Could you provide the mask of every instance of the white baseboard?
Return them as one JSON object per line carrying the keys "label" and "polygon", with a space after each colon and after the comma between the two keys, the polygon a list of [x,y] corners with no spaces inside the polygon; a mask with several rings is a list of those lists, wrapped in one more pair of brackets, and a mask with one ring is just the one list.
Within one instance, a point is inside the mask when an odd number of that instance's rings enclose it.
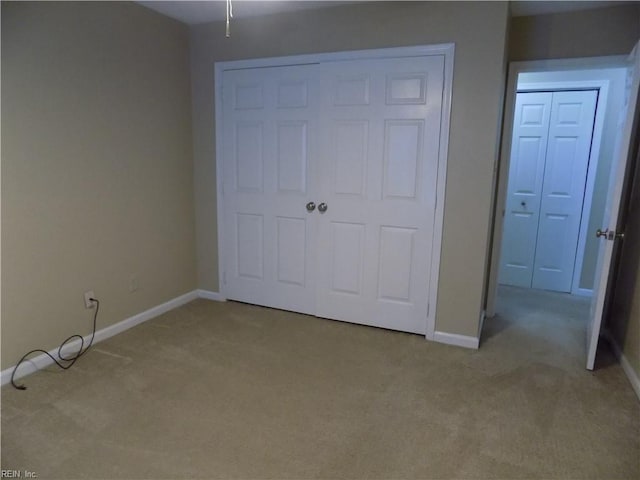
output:
{"label": "white baseboard", "polygon": [[620,347],[608,330],[603,330],[603,334],[613,348],[614,352],[620,363],[633,389],[640,400],[640,378],[637,372],[633,368],[624,355]]}
{"label": "white baseboard", "polygon": [[208,299],[208,300],[224,302],[226,299],[221,293],[217,292],[200,289],[196,291],[199,298]]}
{"label": "white baseboard", "polygon": [[574,295],[586,297],[592,297],[593,295],[593,290],[591,289],[581,288],[577,288],[576,290],[571,293]]}
{"label": "white baseboard", "polygon": [[479,337],[475,337],[436,331],[434,334],[434,341],[441,343],[467,348],[474,349],[479,349]]}
{"label": "white baseboard", "polygon": [[[187,293],[117,323],[96,331],[94,339],[94,344],[107,339],[155,317],[167,312],[201,297],[200,290],[194,290]],[[41,354],[23,362],[16,374],[15,379],[23,377],[52,364],[53,362],[46,354]],[[81,341],[79,340],[68,343],[62,351],[63,355],[71,355],[78,351]],[[0,372],[0,384],[4,385],[10,382],[15,365]],[[57,359],[58,351],[58,346],[48,352]],[[83,344],[87,345],[92,335],[85,335]],[[207,292],[211,294],[215,294],[215,292]]]}

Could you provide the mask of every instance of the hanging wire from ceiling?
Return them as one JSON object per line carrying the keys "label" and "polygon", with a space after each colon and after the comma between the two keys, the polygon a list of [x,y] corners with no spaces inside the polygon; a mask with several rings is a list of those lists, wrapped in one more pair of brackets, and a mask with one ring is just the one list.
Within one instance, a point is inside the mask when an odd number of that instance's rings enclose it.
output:
{"label": "hanging wire from ceiling", "polygon": [[228,39],[231,35],[230,30],[230,18],[233,18],[233,9],[232,0],[226,0],[226,36]]}

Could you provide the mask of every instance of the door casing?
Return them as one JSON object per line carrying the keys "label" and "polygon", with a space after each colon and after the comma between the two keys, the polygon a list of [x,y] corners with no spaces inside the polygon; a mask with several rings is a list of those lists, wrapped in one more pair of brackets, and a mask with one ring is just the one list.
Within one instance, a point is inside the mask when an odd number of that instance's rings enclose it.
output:
{"label": "door casing", "polygon": [[[439,55],[444,56],[444,81],[440,138],[440,149],[438,155],[438,166],[435,216],[429,285],[429,307],[426,320],[426,338],[434,341],[435,323],[437,312],[438,285],[442,242],[447,164],[453,76],[454,56],[455,47],[453,43],[442,44],[339,52],[243,60],[219,62],[214,63],[215,133],[216,138],[222,138],[223,133],[222,90],[222,74],[227,70],[294,65],[314,64],[319,62],[355,59],[373,59]],[[223,258],[225,247],[223,204],[224,200],[222,162],[216,161],[217,224],[218,236],[218,258]],[[225,297],[225,279],[224,262],[219,261],[218,264],[221,295]],[[223,159],[222,142],[216,141],[216,159]]]}

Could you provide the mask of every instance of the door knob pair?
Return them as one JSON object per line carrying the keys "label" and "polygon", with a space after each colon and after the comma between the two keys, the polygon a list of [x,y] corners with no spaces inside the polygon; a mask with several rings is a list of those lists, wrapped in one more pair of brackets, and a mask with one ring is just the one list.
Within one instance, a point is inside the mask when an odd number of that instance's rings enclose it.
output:
{"label": "door knob pair", "polygon": [[[323,202],[318,205],[318,211],[321,213],[327,212],[326,211],[328,207],[327,204]],[[308,212],[311,212],[315,210],[316,206],[314,202],[311,202],[307,203],[306,208]]]}

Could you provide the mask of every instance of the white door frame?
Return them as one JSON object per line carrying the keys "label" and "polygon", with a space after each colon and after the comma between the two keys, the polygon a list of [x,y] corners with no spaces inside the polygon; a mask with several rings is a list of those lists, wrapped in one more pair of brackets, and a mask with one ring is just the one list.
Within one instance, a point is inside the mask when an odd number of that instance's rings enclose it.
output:
{"label": "white door frame", "polygon": [[[444,56],[444,86],[442,108],[435,214],[429,285],[429,308],[426,321],[426,339],[434,340],[435,322],[437,311],[437,299],[442,241],[450,122],[453,78],[454,54],[455,48],[453,43],[442,44],[326,53],[219,62],[214,63],[215,138],[222,138],[223,133],[222,94],[222,80],[224,71],[236,69],[311,64],[333,61],[363,59],[375,59],[438,55]],[[220,261],[226,251],[225,247],[223,204],[224,200],[222,162],[214,159],[216,166],[216,175],[219,285],[222,296],[226,297],[224,262]],[[222,142],[216,141],[215,154],[217,159],[223,159]]]}
{"label": "white door frame", "polygon": [[609,81],[605,79],[586,81],[538,82],[522,83],[517,86],[517,92],[548,91],[591,90],[598,90],[598,95],[592,135],[592,140],[588,164],[587,176],[581,213],[581,220],[576,253],[576,260],[573,271],[571,293],[575,295],[592,296],[592,289],[583,289],[579,286],[582,269],[589,223],[589,215],[591,210],[592,198],[600,153],[601,140],[609,92]]}
{"label": "white door frame", "polygon": [[[495,313],[495,307],[497,293],[500,255],[502,244],[503,218],[502,214],[506,203],[508,176],[510,164],[512,134],[515,110],[515,100],[518,89],[517,82],[520,73],[535,72],[551,72],[567,70],[586,70],[616,68],[627,68],[627,55],[622,55],[614,56],[516,62],[510,62],[508,73],[501,146],[499,164],[496,171],[497,181],[497,191],[492,221],[493,237],[491,248],[491,255],[487,275],[487,285],[485,307],[486,317],[493,317]],[[595,181],[595,169],[592,173],[589,167],[587,187]],[[580,238],[584,235],[584,244],[588,233],[583,231],[583,226],[581,223]],[[579,83],[571,81],[572,86]],[[582,268],[582,259],[580,259],[580,268]],[[582,222],[587,224],[584,229],[588,228],[588,222]],[[603,82],[598,79],[592,82]],[[598,108],[597,114],[603,109]]]}

